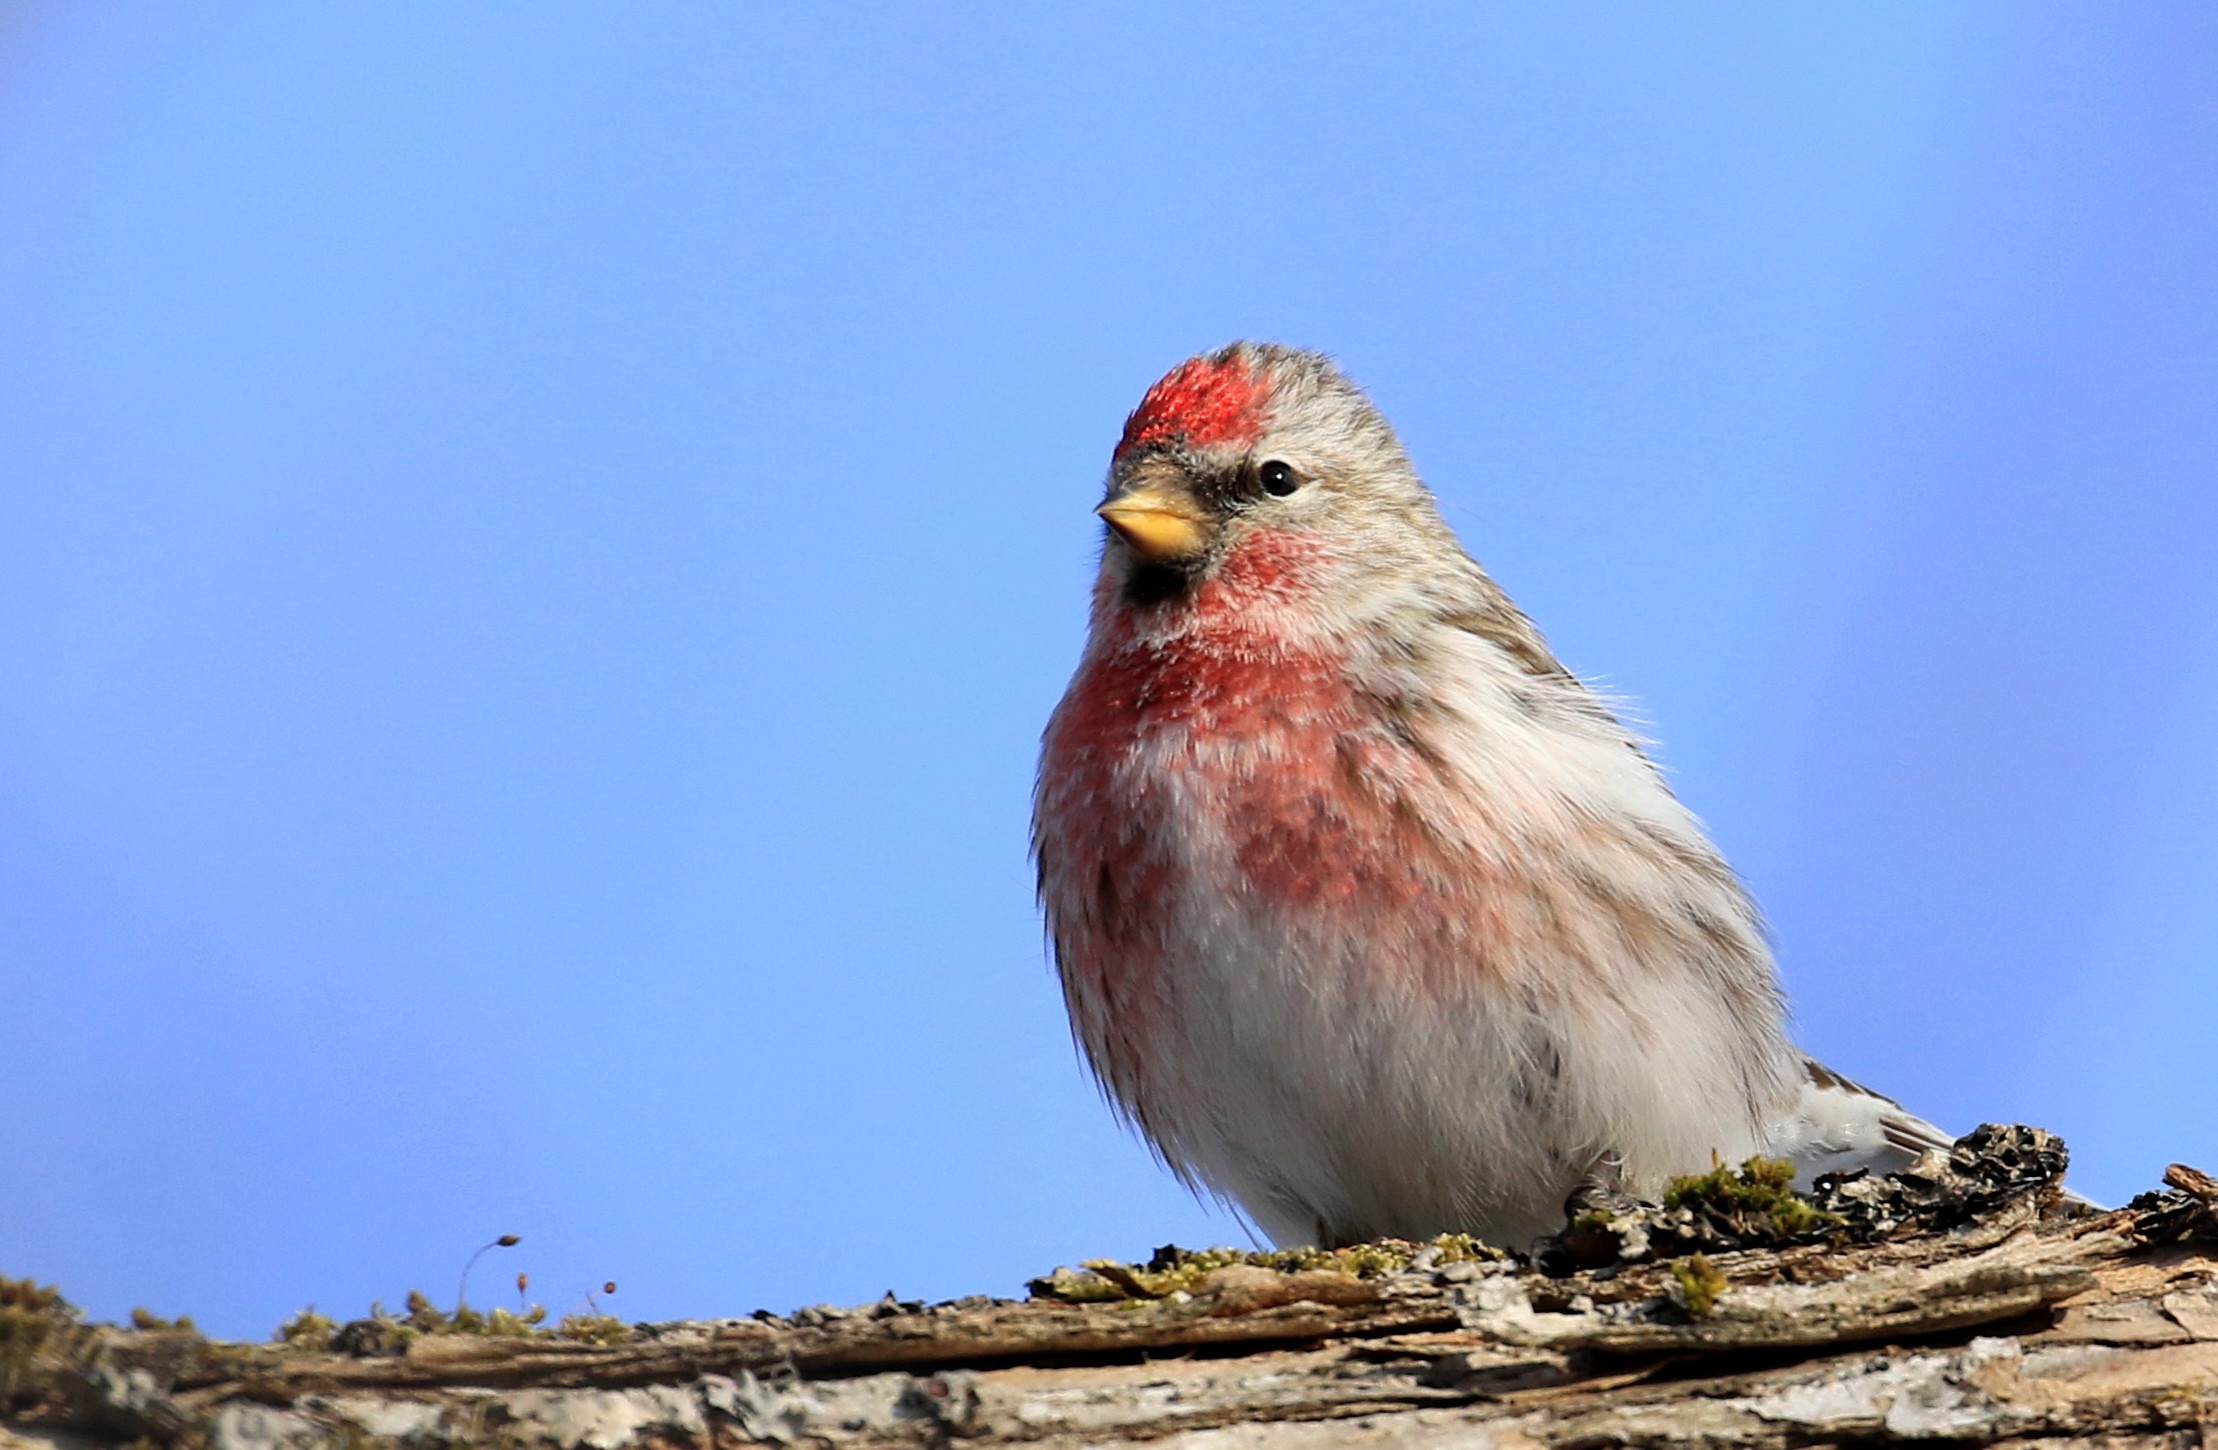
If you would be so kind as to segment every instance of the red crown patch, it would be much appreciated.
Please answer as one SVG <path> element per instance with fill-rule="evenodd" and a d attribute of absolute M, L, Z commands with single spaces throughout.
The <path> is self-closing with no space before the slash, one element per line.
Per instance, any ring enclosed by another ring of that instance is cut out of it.
<path fill-rule="evenodd" d="M 1261 434 L 1262 404 L 1268 385 L 1267 373 L 1238 352 L 1221 358 L 1199 357 L 1188 360 L 1155 383 L 1129 417 L 1116 451 L 1119 456 L 1133 448 L 1178 437 L 1194 447 L 1249 441 Z"/>

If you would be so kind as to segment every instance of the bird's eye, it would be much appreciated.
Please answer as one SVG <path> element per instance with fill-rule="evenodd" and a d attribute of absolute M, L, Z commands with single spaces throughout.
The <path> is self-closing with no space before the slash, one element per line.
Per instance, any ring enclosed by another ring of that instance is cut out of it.
<path fill-rule="evenodd" d="M 1265 490 L 1274 497 L 1285 497 L 1296 491 L 1299 486 L 1299 480 L 1290 465 L 1280 460 L 1271 460 L 1262 464 L 1259 471 L 1260 479 Z"/>

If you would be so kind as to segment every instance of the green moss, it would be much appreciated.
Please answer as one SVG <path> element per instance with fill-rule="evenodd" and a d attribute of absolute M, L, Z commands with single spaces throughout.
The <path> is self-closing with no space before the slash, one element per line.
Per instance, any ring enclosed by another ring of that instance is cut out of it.
<path fill-rule="evenodd" d="M 27 1316 L 43 1319 L 58 1317 L 74 1320 L 77 1312 L 61 1295 L 56 1287 L 39 1285 L 31 1279 L 14 1280 L 0 1275 L 0 1314 Z"/>
<path fill-rule="evenodd" d="M 1688 1313 L 1697 1318 L 1708 1317 L 1714 1310 L 1717 1298 L 1728 1288 L 1728 1280 L 1704 1254 L 1697 1253 L 1686 1259 L 1675 1261 L 1670 1265 L 1670 1270 L 1681 1292 Z"/>
<path fill-rule="evenodd" d="M 197 1327 L 189 1314 L 180 1316 L 173 1320 L 163 1318 L 142 1307 L 135 1307 L 129 1315 L 131 1327 L 142 1332 L 180 1331 L 197 1334 Z"/>
<path fill-rule="evenodd" d="M 512 1338 L 528 1337 L 538 1332 L 546 1317 L 546 1310 L 541 1306 L 535 1305 L 525 1312 L 515 1313 L 497 1308 L 485 1314 L 483 1327 L 479 1332 L 495 1337 Z"/>
<path fill-rule="evenodd" d="M 1191 1251 L 1171 1246 L 1160 1249 L 1144 1266 L 1111 1259 L 1085 1260 L 1082 1273 L 1060 1268 L 1028 1284 L 1032 1297 L 1074 1303 L 1152 1300 L 1195 1291 L 1208 1274 L 1230 1266 L 1254 1266 L 1287 1273 L 1323 1270 L 1368 1280 L 1399 1272 L 1427 1249 L 1436 1250 L 1436 1264 L 1500 1259 L 1503 1255 L 1467 1234 L 1448 1234 L 1423 1243 L 1388 1239 L 1337 1249 L 1302 1248 L 1257 1252 L 1222 1247 Z"/>
<path fill-rule="evenodd" d="M 31 1279 L 14 1280 L 0 1275 L 0 1403 L 39 1350 L 59 1332 L 76 1324 L 79 1312 L 52 1286 L 41 1286 Z"/>
<path fill-rule="evenodd" d="M 629 1327 L 616 1316 L 589 1313 L 566 1315 L 556 1326 L 552 1333 L 556 1336 L 604 1346 L 618 1345 L 629 1341 L 631 1334 Z"/>
<path fill-rule="evenodd" d="M 619 1318 L 596 1314 L 573 1314 L 551 1328 L 546 1326 L 547 1310 L 538 1304 L 517 1312 L 498 1307 L 484 1312 L 463 1304 L 451 1312 L 442 1310 L 420 1291 L 411 1290 L 405 1302 L 406 1315 L 395 1318 L 380 1301 L 372 1304 L 366 1319 L 381 1328 L 388 1353 L 404 1350 L 406 1345 L 420 1337 L 465 1335 L 494 1338 L 566 1337 L 601 1344 L 625 1342 L 631 1333 Z M 277 1328 L 272 1338 L 281 1344 L 314 1352 L 328 1352 L 335 1347 L 340 1327 L 310 1306 Z"/>
<path fill-rule="evenodd" d="M 395 1321 L 378 1302 L 372 1304 L 369 1319 L 393 1325 L 405 1339 L 418 1336 L 469 1335 L 499 1338 L 523 1338 L 546 1332 L 542 1327 L 547 1315 L 543 1306 L 534 1305 L 521 1313 L 498 1308 L 483 1312 L 461 1304 L 452 1313 L 437 1308 L 422 1291 L 411 1290 L 406 1298 L 406 1316 Z M 278 1337 L 291 1343 L 296 1326 L 303 1340 L 312 1340 L 320 1327 L 327 1344 L 332 1323 L 310 1310 L 279 1328 Z"/>
<path fill-rule="evenodd" d="M 1709 1173 L 1673 1179 L 1664 1196 L 1665 1209 L 1689 1208 L 1712 1211 L 1724 1217 L 1738 1233 L 1746 1234 L 1768 1226 L 1771 1233 L 1782 1238 L 1796 1237 L 1846 1222 L 1838 1215 L 1819 1210 L 1791 1191 L 1795 1168 L 1789 1160 L 1759 1157 L 1748 1158 L 1738 1169 L 1719 1163 Z"/>
<path fill-rule="evenodd" d="M 294 1348 L 316 1352 L 329 1351 L 338 1326 L 334 1321 L 318 1313 L 312 1303 L 278 1327 L 272 1336 L 275 1342 Z"/>
<path fill-rule="evenodd" d="M 1027 1281 L 1027 1290 L 1032 1299 L 1077 1304 L 1122 1301 L 1128 1298 L 1126 1291 L 1110 1279 L 1091 1271 L 1076 1272 L 1065 1266 L 1059 1266 L 1048 1274 Z"/>

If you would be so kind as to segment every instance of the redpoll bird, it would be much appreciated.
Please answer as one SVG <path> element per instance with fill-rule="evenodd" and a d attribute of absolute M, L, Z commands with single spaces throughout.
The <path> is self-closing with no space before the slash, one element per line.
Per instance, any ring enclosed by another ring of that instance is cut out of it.
<path fill-rule="evenodd" d="M 1127 421 L 1098 511 L 1107 527 L 1083 660 L 1046 730 L 1033 822 L 1040 892 L 1075 1035 L 1106 1092 L 1178 1176 L 1235 1202 L 1276 1242 L 1329 1244 L 1465 1230 L 1516 1247 L 1561 1225 L 1567 1200 L 1587 1190 L 1654 1196 L 1669 1178 L 1761 1152 L 1793 1159 L 1804 1181 L 1829 1168 L 1902 1166 L 1947 1135 L 1799 1054 L 1784 1035 L 1782 999 L 1758 916 L 1740 882 L 1607 705 L 1558 663 L 1530 622 L 1458 544 L 1383 417 L 1322 355 L 1243 342 L 1186 362 L 1152 387 Z"/>

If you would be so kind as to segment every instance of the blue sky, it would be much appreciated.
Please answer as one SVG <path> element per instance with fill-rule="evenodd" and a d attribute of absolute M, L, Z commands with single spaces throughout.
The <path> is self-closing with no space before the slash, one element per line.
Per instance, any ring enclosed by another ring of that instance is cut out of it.
<path fill-rule="evenodd" d="M 1142 388 L 1185 354 L 1243 335 L 1327 348 L 1375 392 L 1464 537 L 1579 670 L 1638 700 L 1676 778 L 1768 907 L 1806 1045 L 1950 1126 L 2023 1119 L 2065 1131 L 2085 1190 L 2120 1200 L 2176 1159 L 2218 1161 L 2207 1060 L 2218 1021 L 2218 270 L 2212 11 L 2011 1 L 1984 5 L 852 7 L 0 4 L 0 1270 L 51 1279 L 100 1316 L 144 1305 L 252 1336 L 309 1300 L 343 1317 L 418 1285 L 443 1297 L 471 1249 L 505 1231 L 524 1243 L 480 1265 L 481 1299 L 521 1268 L 557 1312 L 607 1278 L 631 1318 L 990 1290 L 1078 1257 L 1240 1237 L 1118 1132 L 1076 1066 L 1042 954 L 1023 846 L 1036 735 L 1076 656 L 1106 451 Z"/>

